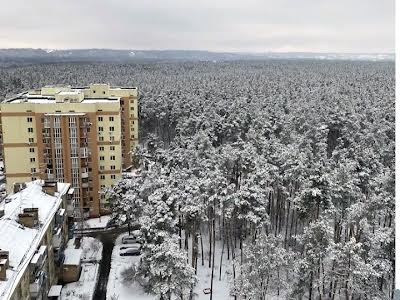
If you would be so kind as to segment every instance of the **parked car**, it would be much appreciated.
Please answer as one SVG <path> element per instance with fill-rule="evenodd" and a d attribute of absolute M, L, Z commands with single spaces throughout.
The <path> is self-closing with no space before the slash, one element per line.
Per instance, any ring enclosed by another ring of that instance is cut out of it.
<path fill-rule="evenodd" d="M 131 235 L 123 237 L 122 240 L 122 244 L 126 244 L 139 243 L 139 237 L 138 239 L 139 231 L 133 231 Z"/>
<path fill-rule="evenodd" d="M 141 254 L 140 248 L 128 248 L 130 249 L 125 249 L 120 251 L 120 256 L 137 256 Z"/>
<path fill-rule="evenodd" d="M 120 250 L 131 249 L 139 249 L 140 251 L 141 247 L 141 244 L 137 243 L 132 243 L 134 244 L 124 244 L 124 246 L 120 247 Z"/>

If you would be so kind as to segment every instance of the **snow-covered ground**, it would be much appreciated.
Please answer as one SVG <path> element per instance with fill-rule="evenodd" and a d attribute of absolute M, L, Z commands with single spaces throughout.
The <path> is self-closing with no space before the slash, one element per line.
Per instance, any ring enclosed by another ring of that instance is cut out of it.
<path fill-rule="evenodd" d="M 74 300 L 76 299 L 91 300 L 93 297 L 99 273 L 99 268 L 102 257 L 102 244 L 99 240 L 89 237 L 83 237 L 81 241 L 82 257 L 81 255 L 82 269 L 81 274 L 78 282 L 70 283 L 65 285 L 62 290 L 62 300 Z M 74 239 L 72 239 L 68 242 L 67 249 L 74 249 Z"/>
<path fill-rule="evenodd" d="M 143 300 L 152 300 L 157 298 L 153 295 L 146 294 L 142 288 L 136 283 L 124 283 L 121 274 L 121 272 L 134 263 L 138 263 L 141 257 L 137 256 L 120 256 L 119 252 L 122 236 L 126 236 L 128 234 L 122 234 L 117 240 L 112 255 L 112 260 L 107 289 L 107 300 L 111 300 L 115 299 L 122 300 L 128 300 L 132 299 Z M 234 298 L 229 296 L 230 284 L 232 276 L 232 260 L 227 260 L 226 246 L 225 248 L 222 263 L 221 282 L 219 279 L 219 274 L 220 258 L 222 247 L 222 243 L 216 241 L 216 250 L 214 276 L 213 299 L 232 299 Z M 197 274 L 198 278 L 198 282 L 194 290 L 194 292 L 199 296 L 195 299 L 205 300 L 210 298 L 210 294 L 204 294 L 203 290 L 211 287 L 211 268 L 208 267 L 208 245 L 207 241 L 203 241 L 204 245 L 204 266 L 201 265 L 201 255 L 198 259 L 198 270 Z M 189 242 L 189 249 L 191 248 L 190 241 Z"/>
<path fill-rule="evenodd" d="M 111 217 L 111 215 L 105 215 L 107 216 L 102 216 L 98 218 L 93 218 L 86 220 L 85 219 L 84 226 L 86 228 L 103 228 L 107 226 L 107 224 Z"/>
<path fill-rule="evenodd" d="M 136 283 L 131 283 L 131 284 L 123 282 L 123 279 L 121 275 L 121 272 L 133 264 L 139 262 L 140 258 L 139 256 L 120 256 L 119 254 L 120 248 L 122 245 L 121 241 L 123 236 L 128 235 L 126 233 L 119 236 L 116 240 L 115 246 L 112 253 L 111 267 L 109 277 L 107 288 L 107 300 L 112 300 L 116 299 L 121 300 L 129 300 L 133 299 L 138 300 L 152 300 L 156 297 L 146 294 L 140 286 Z"/>
<path fill-rule="evenodd" d="M 70 283 L 66 285 L 62 288 L 61 299 L 66 300 L 74 300 L 78 299 L 89 300 L 93 299 L 93 295 L 95 290 L 99 271 L 99 263 L 82 263 L 82 271 L 78 282 Z"/>

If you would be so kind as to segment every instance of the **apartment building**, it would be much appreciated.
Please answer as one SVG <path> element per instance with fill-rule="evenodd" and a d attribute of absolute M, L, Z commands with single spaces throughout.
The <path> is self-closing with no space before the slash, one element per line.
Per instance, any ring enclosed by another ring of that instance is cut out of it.
<path fill-rule="evenodd" d="M 60 182 L 70 182 L 74 189 L 73 198 L 73 207 L 67 211 L 77 217 L 98 217 L 103 211 L 106 203 L 100 192 L 105 186 L 110 186 L 121 177 L 121 171 L 132 166 L 132 152 L 138 143 L 138 89 L 133 87 L 113 87 L 107 84 L 92 84 L 87 87 L 49 86 L 23 93 L 0 104 L 0 137 L 5 165 L 7 190 L 11 191 L 14 183 L 38 179 L 54 179 Z"/>
<path fill-rule="evenodd" d="M 68 232 L 66 208 L 72 194 L 68 192 L 72 189 L 69 183 L 46 182 L 37 180 L 16 186 L 16 193 L 9 196 L 0 203 L 0 300 L 27 300 L 34 299 L 38 300 L 46 299 L 49 295 L 55 297 L 54 290 L 61 290 L 56 285 L 63 271 L 64 250 L 68 240 Z"/>

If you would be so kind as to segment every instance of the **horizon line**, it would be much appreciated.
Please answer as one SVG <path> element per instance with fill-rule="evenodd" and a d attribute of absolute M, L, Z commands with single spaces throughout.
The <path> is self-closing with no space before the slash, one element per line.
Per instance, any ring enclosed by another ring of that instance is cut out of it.
<path fill-rule="evenodd" d="M 386 54 L 395 55 L 395 51 L 393 52 L 339 52 L 331 51 L 333 52 L 321 51 L 263 51 L 265 52 L 257 51 L 222 51 L 216 50 L 194 49 L 137 49 L 131 48 L 127 49 L 119 48 L 100 48 L 96 47 L 92 48 L 44 48 L 40 47 L 36 48 L 28 47 L 10 47 L 6 48 L 0 48 L 0 50 L 41 50 L 46 51 L 50 50 L 55 51 L 65 51 L 88 50 L 96 50 L 119 51 L 179 51 L 202 52 L 216 53 L 243 54 L 294 54 L 298 53 L 315 54 L 370 54 L 368 55 L 375 54 L 377 55 L 382 54 Z"/>

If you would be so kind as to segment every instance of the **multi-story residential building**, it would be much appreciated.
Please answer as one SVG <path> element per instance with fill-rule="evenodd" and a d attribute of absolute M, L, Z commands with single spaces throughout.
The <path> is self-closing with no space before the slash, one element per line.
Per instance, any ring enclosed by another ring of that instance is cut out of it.
<path fill-rule="evenodd" d="M 67 203 L 70 199 L 70 183 L 45 182 L 37 180 L 33 182 L 29 182 L 18 186 L 15 194 L 9 195 L 0 205 L 0 300 L 14 300 L 47 299 L 50 289 L 54 297 L 54 290 L 57 290 L 56 285 L 63 273 L 63 253 L 68 240 L 68 228 L 66 212 Z"/>
<path fill-rule="evenodd" d="M 93 84 L 88 87 L 49 86 L 23 93 L 0 104 L 0 125 L 7 189 L 11 190 L 14 183 L 23 182 L 40 178 L 54 179 L 60 182 L 70 182 L 74 190 L 73 198 L 75 217 L 99 216 L 106 205 L 105 199 L 101 196 L 100 192 L 103 187 L 110 186 L 121 177 L 121 170 L 129 168 L 132 164 L 132 153 L 138 142 L 138 88 L 124 87 L 112 87 L 107 84 Z"/>

